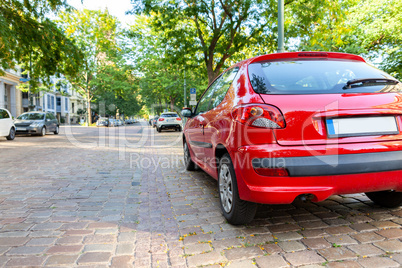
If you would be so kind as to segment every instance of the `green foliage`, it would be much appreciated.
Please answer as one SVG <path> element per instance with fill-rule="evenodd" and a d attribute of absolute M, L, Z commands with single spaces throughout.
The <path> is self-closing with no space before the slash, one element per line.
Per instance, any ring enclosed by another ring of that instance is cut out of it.
<path fill-rule="evenodd" d="M 38 0 L 30 1 L 8 0 L 0 0 L 0 68 L 5 69 L 15 68 L 17 63 L 27 70 L 31 69 L 30 75 L 33 79 L 29 82 L 32 87 L 32 92 L 38 89 L 40 77 L 43 82 L 49 82 L 49 76 L 59 73 L 67 74 L 73 76 L 76 74 L 76 70 L 82 61 L 82 55 L 80 50 L 76 46 L 74 41 L 67 38 L 54 22 L 49 19 L 47 15 L 58 12 L 61 9 L 71 10 L 64 0 Z"/>

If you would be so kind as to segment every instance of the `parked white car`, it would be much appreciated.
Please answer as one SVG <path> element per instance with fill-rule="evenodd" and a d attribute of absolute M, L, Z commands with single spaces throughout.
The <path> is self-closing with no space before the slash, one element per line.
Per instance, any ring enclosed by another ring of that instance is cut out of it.
<path fill-rule="evenodd" d="M 0 111 L 0 137 L 6 137 L 8 141 L 9 140 L 13 140 L 15 138 L 15 134 L 16 132 L 13 120 L 11 114 L 8 110 L 1 108 Z"/>
<path fill-rule="evenodd" d="M 167 113 L 162 113 L 156 122 L 156 130 L 159 132 L 164 129 L 174 129 L 180 131 L 181 131 L 183 127 L 182 120 L 175 112 L 165 112 Z"/>

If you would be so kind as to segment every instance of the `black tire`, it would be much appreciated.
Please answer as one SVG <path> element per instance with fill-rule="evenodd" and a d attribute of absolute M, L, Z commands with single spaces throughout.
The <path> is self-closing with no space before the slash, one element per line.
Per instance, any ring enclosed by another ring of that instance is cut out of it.
<path fill-rule="evenodd" d="M 183 145 L 184 155 L 184 164 L 187 171 L 193 171 L 197 169 L 197 167 L 195 163 L 191 160 L 191 156 L 190 153 L 189 148 L 186 141 L 185 140 Z"/>
<path fill-rule="evenodd" d="M 46 127 L 42 127 L 41 131 L 39 135 L 41 136 L 45 136 L 46 134 Z"/>
<path fill-rule="evenodd" d="M 182 130 L 182 128 L 180 127 L 178 127 L 178 131 L 181 132 Z"/>
<path fill-rule="evenodd" d="M 257 209 L 257 205 L 258 204 L 246 201 L 240 199 L 237 185 L 237 181 L 234 168 L 229 153 L 222 156 L 219 162 L 218 178 L 219 196 L 220 204 L 223 215 L 230 224 L 237 225 L 250 223 L 254 218 Z"/>
<path fill-rule="evenodd" d="M 157 132 L 159 132 L 160 134 L 161 130 L 161 129 L 157 127 L 156 128 Z"/>
<path fill-rule="evenodd" d="M 14 140 L 16 132 L 15 128 L 13 127 L 11 127 L 8 137 L 7 135 L 6 138 L 8 140 Z"/>
<path fill-rule="evenodd" d="M 55 135 L 58 135 L 59 133 L 59 126 L 56 126 L 56 130 L 54 132 Z"/>
<path fill-rule="evenodd" d="M 381 206 L 391 208 L 397 207 L 401 205 L 402 205 L 402 192 L 390 191 L 381 191 L 377 192 L 371 192 L 365 193 L 367 197 L 375 203 Z"/>

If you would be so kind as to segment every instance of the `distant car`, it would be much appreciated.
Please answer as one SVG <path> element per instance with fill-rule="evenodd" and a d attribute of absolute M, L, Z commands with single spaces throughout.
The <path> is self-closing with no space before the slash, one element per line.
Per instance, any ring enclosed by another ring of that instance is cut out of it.
<path fill-rule="evenodd" d="M 182 121 L 182 119 L 174 112 L 165 112 L 167 113 L 162 113 L 160 117 L 158 119 L 156 125 L 156 129 L 159 133 L 160 132 L 165 129 L 173 129 L 177 131 L 181 131 L 183 126 Z"/>
<path fill-rule="evenodd" d="M 117 121 L 117 126 L 123 126 L 124 124 L 123 120 L 119 119 L 115 120 Z"/>
<path fill-rule="evenodd" d="M 96 123 L 96 126 L 103 126 L 108 127 L 109 125 L 109 119 L 104 117 L 101 117 L 101 119 L 100 117 Z"/>
<path fill-rule="evenodd" d="M 116 119 L 109 119 L 109 127 L 116 127 L 117 125 Z"/>
<path fill-rule="evenodd" d="M 220 206 L 226 220 L 232 224 L 244 224 L 253 220 L 257 207 L 256 203 L 271 204 L 290 204 L 298 197 L 302 200 L 310 199 L 314 202 L 323 201 L 332 195 L 364 192 L 373 202 L 386 207 L 399 207 L 402 203 L 402 83 L 386 73 L 367 64 L 364 59 L 357 55 L 329 52 L 289 52 L 264 55 L 242 61 L 228 69 L 216 78 L 200 98 L 195 109 L 183 108 L 182 115 L 188 118 L 183 134 L 184 159 L 187 170 L 193 170 L 198 166 L 218 181 Z"/>
<path fill-rule="evenodd" d="M 14 140 L 16 131 L 15 128 L 15 127 L 11 114 L 8 110 L 4 109 L 0 109 L 0 136 L 2 137 L 6 137 L 8 141 L 9 140 Z"/>
<path fill-rule="evenodd" d="M 59 124 L 57 119 L 52 113 L 48 112 L 29 112 L 21 114 L 14 122 L 16 129 L 16 134 L 34 134 L 42 136 L 46 135 L 48 133 L 52 132 L 57 135 L 59 132 Z"/>
<path fill-rule="evenodd" d="M 159 118 L 159 116 L 155 116 L 152 120 L 152 127 L 154 127 L 155 129 L 157 121 Z"/>

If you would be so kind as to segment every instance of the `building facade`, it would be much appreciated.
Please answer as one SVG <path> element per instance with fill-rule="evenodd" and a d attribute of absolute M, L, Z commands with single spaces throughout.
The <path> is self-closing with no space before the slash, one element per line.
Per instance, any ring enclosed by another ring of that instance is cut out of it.
<path fill-rule="evenodd" d="M 12 70 L 6 70 L 4 75 L 0 77 L 0 108 L 5 108 L 11 112 L 12 116 L 16 117 L 23 112 L 22 105 L 22 92 L 18 89 L 18 85 L 22 82 L 20 81 L 21 77 L 21 72 Z"/>

